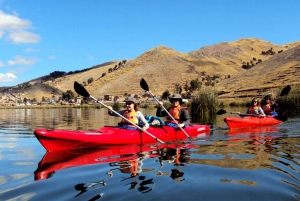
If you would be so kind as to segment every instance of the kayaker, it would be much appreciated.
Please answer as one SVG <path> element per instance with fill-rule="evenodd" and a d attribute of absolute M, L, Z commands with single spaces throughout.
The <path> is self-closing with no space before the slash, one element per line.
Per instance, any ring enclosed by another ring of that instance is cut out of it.
<path fill-rule="evenodd" d="M 180 94 L 173 94 L 169 99 L 169 100 L 171 103 L 172 104 L 170 108 L 167 109 L 170 114 L 176 121 L 176 122 L 170 117 L 169 116 L 167 112 L 161 109 L 162 103 L 161 101 L 159 104 L 156 112 L 156 116 L 161 117 L 167 116 L 166 124 L 167 125 L 176 128 L 179 126 L 182 128 L 183 128 L 189 125 L 190 124 L 190 120 L 188 112 L 186 107 L 181 106 L 182 102 L 183 104 L 182 98 Z"/>
<path fill-rule="evenodd" d="M 277 107 L 278 109 L 278 104 L 275 102 L 271 100 L 271 96 L 270 95 L 266 95 L 264 98 L 264 105 L 263 103 L 262 108 L 265 114 L 269 116 L 278 116 L 277 112 L 276 111 Z"/>
<path fill-rule="evenodd" d="M 262 108 L 260 107 L 259 102 L 257 98 L 253 98 L 251 102 L 251 105 L 247 110 L 246 114 L 252 114 L 265 117 L 266 116 Z M 243 116 L 239 111 L 238 114 L 239 114 L 242 116 Z"/>
<path fill-rule="evenodd" d="M 141 126 L 143 131 L 146 131 L 149 127 L 149 125 L 144 116 L 139 110 L 138 112 L 138 105 L 137 107 L 138 102 L 136 99 L 129 97 L 128 97 L 124 100 L 126 108 L 125 110 L 116 111 L 121 115 L 125 117 L 125 118 L 129 120 L 130 121 L 124 120 L 122 117 L 122 121 L 119 124 L 120 126 L 124 128 L 134 130 L 132 129 L 137 129 L 132 123 L 136 125 Z M 117 114 L 112 111 L 112 107 L 110 106 L 108 106 L 108 114 L 111 116 L 118 116 Z"/>

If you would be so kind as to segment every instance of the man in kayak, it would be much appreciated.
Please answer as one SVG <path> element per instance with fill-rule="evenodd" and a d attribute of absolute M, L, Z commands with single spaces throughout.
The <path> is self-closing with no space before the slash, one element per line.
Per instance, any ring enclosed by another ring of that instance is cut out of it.
<path fill-rule="evenodd" d="M 128 120 L 124 120 L 122 117 L 122 121 L 118 124 L 122 127 L 127 129 L 131 129 L 132 130 L 137 128 L 133 125 L 131 124 L 140 125 L 138 126 L 142 125 L 142 130 L 145 131 L 149 128 L 149 125 L 144 116 L 139 110 L 138 112 L 138 105 L 137 107 L 138 102 L 136 99 L 129 97 L 128 97 L 124 100 L 126 108 L 125 110 L 116 111 L 121 115 L 123 116 Z M 112 111 L 112 107 L 110 106 L 108 106 L 108 114 L 111 116 L 118 116 L 117 114 Z"/>
<path fill-rule="evenodd" d="M 251 114 L 260 116 L 264 117 L 266 116 L 262 108 L 260 107 L 259 102 L 257 98 L 253 98 L 251 102 L 251 105 L 247 110 L 246 114 Z M 243 116 L 242 113 L 241 115 L 239 111 L 238 113 L 239 115 Z"/>
<path fill-rule="evenodd" d="M 175 128 L 178 128 L 179 125 L 182 129 L 190 124 L 190 120 L 188 112 L 186 107 L 181 106 L 181 105 L 183 102 L 180 94 L 173 94 L 169 99 L 169 100 L 171 103 L 171 107 L 167 109 L 169 113 L 176 121 L 176 122 L 170 117 L 166 111 L 162 111 L 161 109 L 162 103 L 160 102 L 156 112 L 156 116 L 161 117 L 167 116 L 166 125 L 171 126 Z"/>

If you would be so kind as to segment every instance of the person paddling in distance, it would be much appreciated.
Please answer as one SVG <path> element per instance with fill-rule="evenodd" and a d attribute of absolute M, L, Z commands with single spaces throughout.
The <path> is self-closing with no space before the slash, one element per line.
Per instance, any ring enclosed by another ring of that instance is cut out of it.
<path fill-rule="evenodd" d="M 136 99 L 129 97 L 128 97 L 124 100 L 126 109 L 124 110 L 117 111 L 120 115 L 124 116 L 127 120 L 126 120 L 122 118 L 122 120 L 119 124 L 120 126 L 124 128 L 133 130 L 137 129 L 132 123 L 136 125 L 141 126 L 143 131 L 146 131 L 149 127 L 149 125 L 144 116 L 138 109 L 138 105 L 137 107 L 138 102 Z M 108 106 L 108 114 L 111 116 L 119 116 L 113 112 L 111 106 Z"/>
<path fill-rule="evenodd" d="M 270 115 L 272 114 L 272 110 L 271 107 L 273 103 L 271 100 L 271 96 L 270 95 L 266 95 L 264 98 L 263 105 L 262 103 L 262 108 L 264 112 L 266 115 Z"/>
<path fill-rule="evenodd" d="M 259 102 L 257 98 L 253 98 L 251 102 L 251 105 L 247 110 L 246 114 L 252 114 L 264 117 L 266 116 L 262 108 L 260 107 Z M 238 114 L 242 116 L 239 111 Z"/>
<path fill-rule="evenodd" d="M 156 116 L 161 117 L 167 116 L 165 117 L 167 117 L 166 124 L 166 125 L 171 126 L 175 128 L 178 128 L 179 125 L 182 129 L 190 124 L 190 120 L 188 112 L 186 107 L 181 106 L 181 105 L 183 102 L 180 94 L 173 94 L 169 99 L 169 100 L 171 103 L 171 107 L 167 109 L 170 114 L 176 121 L 176 122 L 170 117 L 166 111 L 161 110 L 162 106 L 162 102 L 159 102 L 159 104 L 156 112 Z"/>
<path fill-rule="evenodd" d="M 264 105 L 263 103 L 262 108 L 264 112 L 267 116 L 271 116 L 275 117 L 279 115 L 278 114 L 276 111 L 277 107 L 278 109 L 278 104 L 275 102 L 277 101 L 279 97 L 278 96 L 274 102 L 273 100 L 272 102 L 271 97 L 270 95 L 266 95 L 264 98 Z"/>

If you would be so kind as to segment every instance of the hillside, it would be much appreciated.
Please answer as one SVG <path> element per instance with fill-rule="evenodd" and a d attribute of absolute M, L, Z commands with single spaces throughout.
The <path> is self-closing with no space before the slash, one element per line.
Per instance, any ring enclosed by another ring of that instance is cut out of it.
<path fill-rule="evenodd" d="M 223 98 L 230 97 L 244 96 L 252 93 L 256 93 L 263 88 L 266 91 L 273 88 L 287 83 L 292 84 L 299 83 L 300 53 L 300 41 L 281 45 L 276 45 L 269 42 L 254 38 L 242 39 L 232 42 L 223 42 L 213 45 L 204 47 L 189 53 L 181 53 L 173 49 L 163 46 L 156 47 L 145 52 L 136 58 L 128 61 L 114 61 L 90 68 L 84 71 L 65 75 L 60 77 L 45 80 L 41 78 L 36 79 L 11 88 L 12 92 L 27 98 L 35 98 L 39 100 L 43 97 L 59 96 L 63 91 L 72 90 L 74 81 L 85 84 L 86 89 L 95 97 L 103 98 L 103 94 L 122 95 L 126 93 L 133 93 L 140 94 L 144 92 L 139 85 L 139 79 L 144 78 L 147 82 L 151 91 L 155 94 L 162 94 L 167 88 L 172 94 L 175 89 L 175 84 L 179 84 L 184 88 L 185 83 L 198 78 L 202 83 L 202 87 L 213 87 L 214 90 L 221 92 Z M 92 78 L 93 81 L 88 84 L 88 80 Z"/>

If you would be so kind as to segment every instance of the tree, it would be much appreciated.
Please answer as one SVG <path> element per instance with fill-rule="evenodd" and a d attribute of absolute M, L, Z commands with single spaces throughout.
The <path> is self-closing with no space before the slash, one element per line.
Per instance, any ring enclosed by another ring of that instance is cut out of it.
<path fill-rule="evenodd" d="M 202 83 L 198 80 L 198 77 L 196 80 L 192 80 L 190 83 L 190 91 L 192 92 L 196 90 L 201 88 Z"/>
<path fill-rule="evenodd" d="M 186 82 L 184 86 L 184 89 L 186 93 L 188 92 L 189 88 L 189 86 L 187 80 L 186 81 Z"/>
<path fill-rule="evenodd" d="M 163 92 L 162 97 L 162 99 L 168 99 L 168 98 L 170 95 L 169 90 L 165 90 L 167 91 Z"/>
<path fill-rule="evenodd" d="M 75 96 L 76 95 L 72 92 L 74 91 L 68 90 L 62 94 L 62 99 L 67 101 L 74 98 Z"/>
<path fill-rule="evenodd" d="M 179 84 L 175 84 L 175 93 L 181 94 L 182 90 L 181 86 Z"/>
<path fill-rule="evenodd" d="M 89 78 L 87 82 L 88 82 L 88 84 L 92 83 L 94 81 L 92 77 L 90 78 Z"/>

